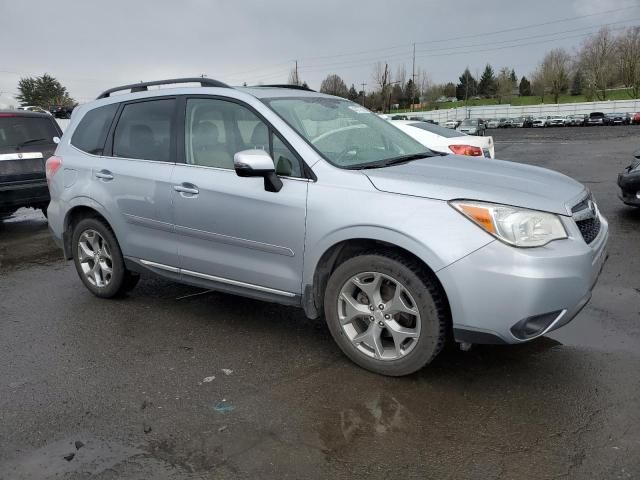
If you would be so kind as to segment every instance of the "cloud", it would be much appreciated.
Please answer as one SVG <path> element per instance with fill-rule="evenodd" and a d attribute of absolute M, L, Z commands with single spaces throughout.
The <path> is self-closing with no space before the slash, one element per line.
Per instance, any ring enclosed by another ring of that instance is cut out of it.
<path fill-rule="evenodd" d="M 594 15 L 600 12 L 626 8 L 627 7 L 631 7 L 638 4 L 627 0 L 574 0 L 573 5 L 575 12 L 579 15 Z"/>

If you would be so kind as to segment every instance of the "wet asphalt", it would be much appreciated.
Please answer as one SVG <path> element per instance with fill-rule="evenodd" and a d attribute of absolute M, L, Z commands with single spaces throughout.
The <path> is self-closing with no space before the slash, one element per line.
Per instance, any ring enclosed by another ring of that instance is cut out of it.
<path fill-rule="evenodd" d="M 49 238 L 45 219 L 39 213 L 24 209 L 0 227 L 0 479 L 116 479 L 336 478 L 535 479 L 569 478 L 592 479 L 640 478 L 640 211 L 624 206 L 617 198 L 616 177 L 640 146 L 640 126 L 622 127 L 493 130 L 498 157 L 551 168 L 572 176 L 590 186 L 610 224 L 609 258 L 589 305 L 570 325 L 544 338 L 519 346 L 474 346 L 468 353 L 449 348 L 426 369 L 406 378 L 384 378 L 360 369 L 344 358 L 332 341 L 323 320 L 308 321 L 300 310 L 196 289 L 145 276 L 128 298 L 107 301 L 92 297 Z"/>

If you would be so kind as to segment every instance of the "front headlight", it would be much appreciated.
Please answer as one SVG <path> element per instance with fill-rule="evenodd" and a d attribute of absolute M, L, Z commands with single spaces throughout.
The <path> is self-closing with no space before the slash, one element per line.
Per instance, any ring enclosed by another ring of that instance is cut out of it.
<path fill-rule="evenodd" d="M 504 242 L 517 247 L 536 247 L 545 245 L 554 240 L 567 238 L 567 233 L 560 219 L 557 215 L 545 212 L 497 204 L 483 202 L 460 200 L 450 201 L 451 206 L 488 233 Z"/>

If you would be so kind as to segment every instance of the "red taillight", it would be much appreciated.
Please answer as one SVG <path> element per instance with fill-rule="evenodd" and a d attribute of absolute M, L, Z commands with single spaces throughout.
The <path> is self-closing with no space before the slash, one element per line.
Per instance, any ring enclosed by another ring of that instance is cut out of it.
<path fill-rule="evenodd" d="M 52 156 L 47 159 L 46 164 L 46 178 L 48 182 L 49 182 L 62 165 L 62 158 L 57 156 Z"/>
<path fill-rule="evenodd" d="M 0 117 L 15 117 L 18 115 L 11 113 L 0 113 Z"/>
<path fill-rule="evenodd" d="M 482 149 L 476 146 L 466 145 L 450 145 L 449 148 L 452 152 L 458 155 L 473 156 L 482 156 Z"/>

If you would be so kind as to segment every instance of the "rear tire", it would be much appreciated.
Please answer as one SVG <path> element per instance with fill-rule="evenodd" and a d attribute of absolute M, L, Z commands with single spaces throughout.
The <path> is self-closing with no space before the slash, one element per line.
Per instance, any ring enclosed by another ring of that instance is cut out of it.
<path fill-rule="evenodd" d="M 89 291 L 100 298 L 111 298 L 122 295 L 134 288 L 139 279 L 138 275 L 126 269 L 122 253 L 116 238 L 110 227 L 98 218 L 85 218 L 75 226 L 72 236 L 72 249 L 74 262 L 78 275 Z"/>
<path fill-rule="evenodd" d="M 350 259 L 341 264 L 331 275 L 324 295 L 324 308 L 327 324 L 334 339 L 344 354 L 361 367 L 376 373 L 392 376 L 408 375 L 424 367 L 441 351 L 445 343 L 448 312 L 443 294 L 432 278 L 426 274 L 418 263 L 400 256 L 381 252 L 371 252 Z"/>

